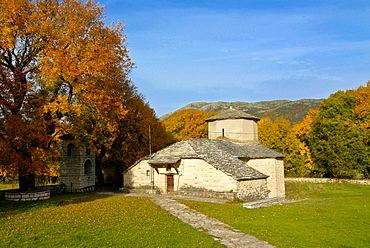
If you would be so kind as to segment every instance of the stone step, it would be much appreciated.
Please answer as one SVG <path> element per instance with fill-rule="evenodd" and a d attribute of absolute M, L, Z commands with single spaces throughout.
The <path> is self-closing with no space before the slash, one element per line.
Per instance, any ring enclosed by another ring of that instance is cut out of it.
<path fill-rule="evenodd" d="M 121 188 L 118 189 L 124 193 L 128 193 L 141 194 L 149 194 L 151 195 L 156 194 L 160 194 L 160 191 L 157 189 L 140 189 L 142 188 L 137 189 Z"/>
<path fill-rule="evenodd" d="M 251 202 L 243 203 L 243 207 L 245 208 L 252 209 L 258 208 L 267 207 L 277 204 L 283 203 L 285 200 L 285 198 L 283 197 L 275 197 L 273 198 L 269 198 L 255 201 Z"/>

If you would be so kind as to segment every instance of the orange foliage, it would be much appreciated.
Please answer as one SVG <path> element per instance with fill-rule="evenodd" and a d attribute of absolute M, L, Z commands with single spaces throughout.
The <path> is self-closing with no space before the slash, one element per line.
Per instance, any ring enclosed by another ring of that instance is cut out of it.
<path fill-rule="evenodd" d="M 167 132 L 171 134 L 175 140 L 175 141 L 179 141 L 184 139 L 197 138 L 207 138 L 208 132 L 207 124 L 205 120 L 219 113 L 217 112 L 206 112 L 198 110 L 182 110 L 177 112 L 171 116 L 162 121 L 165 127 Z"/>
<path fill-rule="evenodd" d="M 300 149 L 300 154 L 305 158 L 305 162 L 304 166 L 309 169 L 311 170 L 315 169 L 314 163 L 312 157 L 311 151 L 307 144 L 308 135 L 312 129 L 312 123 L 314 120 L 318 112 L 318 110 L 312 109 L 310 109 L 307 116 L 301 121 L 303 122 L 298 123 L 293 127 L 293 131 L 300 141 L 299 147 Z"/>
<path fill-rule="evenodd" d="M 310 131 L 311 131 L 312 127 L 312 123 L 314 119 L 318 112 L 318 110 L 311 109 L 308 111 L 308 115 L 301 121 L 303 122 L 297 123 L 298 124 L 294 125 L 293 130 L 297 137 L 302 140 L 307 139 L 307 136 Z"/>
<path fill-rule="evenodd" d="M 112 144 L 119 128 L 119 120 L 125 117 L 127 111 L 123 105 L 125 93 L 130 86 L 129 73 L 133 65 L 128 55 L 122 23 L 116 25 L 106 26 L 103 20 L 103 8 L 98 6 L 94 1 L 70 0 L 41 0 L 37 1 L 27 0 L 1 0 L 0 5 L 0 136 L 1 149 L 0 170 L 23 177 L 48 173 L 49 167 L 47 162 L 52 155 L 48 152 L 52 146 L 56 136 L 62 132 L 74 133 L 77 138 L 84 137 L 93 143 L 98 141 L 108 147 Z"/>
<path fill-rule="evenodd" d="M 164 127 L 155 114 L 154 110 L 146 103 L 141 95 L 137 94 L 134 94 L 127 98 L 124 104 L 127 111 L 125 118 L 120 120 L 119 125 L 119 130 L 118 135 L 113 144 L 111 149 L 107 150 L 105 156 L 101 158 L 105 176 L 122 178 L 122 171 L 133 164 L 138 159 L 150 153 L 150 149 L 154 152 L 164 147 L 168 143 L 169 136 L 166 132 Z"/>
<path fill-rule="evenodd" d="M 356 90 L 354 92 L 355 95 L 357 100 L 356 101 L 356 105 L 353 111 L 355 115 L 357 115 L 363 123 L 364 127 L 368 129 L 370 128 L 370 81 L 368 81 L 366 85 L 367 86 L 361 86 Z"/>

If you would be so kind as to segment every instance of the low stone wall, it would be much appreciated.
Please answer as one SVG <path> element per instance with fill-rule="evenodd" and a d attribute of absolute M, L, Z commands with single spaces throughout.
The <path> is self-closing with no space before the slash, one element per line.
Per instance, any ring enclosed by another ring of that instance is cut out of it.
<path fill-rule="evenodd" d="M 274 198 L 270 198 L 256 201 L 245 203 L 243 203 L 243 207 L 245 208 L 252 209 L 258 208 L 267 207 L 274 205 L 283 203 L 285 200 L 285 198 L 283 197 L 276 197 Z"/>
<path fill-rule="evenodd" d="M 187 196 L 198 197 L 214 198 L 225 199 L 233 201 L 236 197 L 236 193 L 234 192 L 218 192 L 204 189 L 200 188 L 191 187 L 187 188 L 181 188 L 181 189 L 174 192 L 177 195 Z"/>
<path fill-rule="evenodd" d="M 65 193 L 65 188 L 63 184 L 59 184 L 57 185 L 52 185 L 42 186 L 36 187 L 36 190 L 39 191 L 45 191 L 49 190 L 51 196 L 57 195 Z M 0 200 L 4 200 L 5 198 L 5 194 L 8 192 L 13 192 L 16 190 L 12 189 L 10 190 L 4 190 L 0 191 Z"/>
<path fill-rule="evenodd" d="M 15 190 L 1 190 L 0 193 L 0 200 L 4 200 L 5 198 L 5 194 L 8 192 L 12 192 Z"/>
<path fill-rule="evenodd" d="M 65 185 L 63 184 L 59 184 L 57 185 L 51 185 L 41 186 L 37 187 L 37 190 L 48 190 L 50 191 L 50 195 L 52 196 L 61 194 L 65 193 Z"/>
<path fill-rule="evenodd" d="M 349 184 L 366 185 L 370 185 L 370 180 L 366 179 L 361 180 L 347 179 L 342 179 L 324 178 L 285 178 L 285 182 L 299 182 L 318 183 L 340 183 Z"/>
<path fill-rule="evenodd" d="M 134 188 L 136 189 L 128 188 L 121 188 L 119 190 L 124 192 L 125 193 L 145 194 L 159 194 L 161 193 L 159 189 L 155 189 L 141 188 Z"/>
<path fill-rule="evenodd" d="M 5 195 L 5 200 L 10 201 L 30 201 L 45 200 L 50 199 L 50 190 L 45 190 L 47 191 L 31 192 L 6 192 Z"/>

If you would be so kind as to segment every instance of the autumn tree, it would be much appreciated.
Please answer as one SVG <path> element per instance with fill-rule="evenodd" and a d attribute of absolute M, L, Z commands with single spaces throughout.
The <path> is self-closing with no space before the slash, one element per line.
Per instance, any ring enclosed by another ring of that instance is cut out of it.
<path fill-rule="evenodd" d="M 360 86 L 356 91 L 355 89 L 354 94 L 356 97 L 356 103 L 355 107 L 353 111 L 355 115 L 359 118 L 359 123 L 366 129 L 370 129 L 370 81 L 368 81 L 366 85 L 367 86 Z"/>
<path fill-rule="evenodd" d="M 293 131 L 297 137 L 300 141 L 299 148 L 300 146 L 300 153 L 304 158 L 305 160 L 304 167 L 308 170 L 306 175 L 314 175 L 318 171 L 317 170 L 313 161 L 312 156 L 311 150 L 308 144 L 309 135 L 312 129 L 312 124 L 318 112 L 318 110 L 310 109 L 307 114 L 307 115 L 301 122 L 294 125 L 293 130 Z"/>
<path fill-rule="evenodd" d="M 301 154 L 300 149 L 300 144 L 299 140 L 296 136 L 293 131 L 290 123 L 287 119 L 279 118 L 274 121 L 268 118 L 264 118 L 258 122 L 259 136 L 259 141 L 261 144 L 286 156 L 284 160 L 285 174 L 292 176 L 299 176 L 305 173 L 304 168 L 304 158 Z"/>
<path fill-rule="evenodd" d="M 370 150 L 370 137 L 369 130 L 363 127 L 359 118 L 354 112 L 358 100 L 353 90 L 339 91 L 333 94 L 320 105 L 319 110 L 312 123 L 312 129 L 309 135 L 309 146 L 312 152 L 312 156 L 315 163 L 318 168 L 325 177 L 344 178 L 352 178 L 361 174 L 368 178 L 369 176 L 370 162 L 369 158 Z"/>
<path fill-rule="evenodd" d="M 175 113 L 171 116 L 162 121 L 165 127 L 167 132 L 173 136 L 175 142 L 185 139 L 194 138 L 208 138 L 208 128 L 207 124 L 205 120 L 219 113 L 217 112 L 208 112 L 197 110 L 182 110 Z"/>
<path fill-rule="evenodd" d="M 127 95 L 124 103 L 127 113 L 125 117 L 119 121 L 119 130 L 117 136 L 109 150 L 104 148 L 104 152 L 100 153 L 97 159 L 97 163 L 101 163 L 104 173 L 106 178 L 109 177 L 115 180 L 122 180 L 122 171 L 133 164 L 137 160 L 145 155 L 149 155 L 150 151 L 154 153 L 168 144 L 170 136 L 166 131 L 163 125 L 156 116 L 154 111 L 145 100 L 143 96 L 134 90 L 130 95 Z"/>
<path fill-rule="evenodd" d="M 20 190 L 32 190 L 35 185 L 35 176 L 49 172 L 48 160 L 51 155 L 50 149 L 57 136 L 63 132 L 73 133 L 77 138 L 84 137 L 89 141 L 92 136 L 99 136 L 104 146 L 109 147 L 117 136 L 119 124 L 117 120 L 124 118 L 127 111 L 123 105 L 132 64 L 125 43 L 122 24 L 107 26 L 104 21 L 103 9 L 93 1 L 71 0 L 1 0 L 0 5 L 0 139 L 1 144 L 0 169 L 12 175 L 19 175 Z M 91 126 L 85 130 L 86 125 Z"/>

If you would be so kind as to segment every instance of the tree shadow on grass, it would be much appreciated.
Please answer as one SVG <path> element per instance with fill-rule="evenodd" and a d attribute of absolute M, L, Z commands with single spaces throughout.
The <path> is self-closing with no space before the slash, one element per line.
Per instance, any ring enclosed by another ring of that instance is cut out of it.
<path fill-rule="evenodd" d="M 29 211 L 33 211 L 42 208 L 64 206 L 72 204 L 77 204 L 79 203 L 92 201 L 105 198 L 111 197 L 111 195 L 96 194 L 93 192 L 91 193 L 74 193 L 58 195 L 52 197 L 48 200 L 39 201 L 23 202 L 16 202 L 1 200 L 0 203 L 0 218 L 7 218 L 7 217 Z"/>

